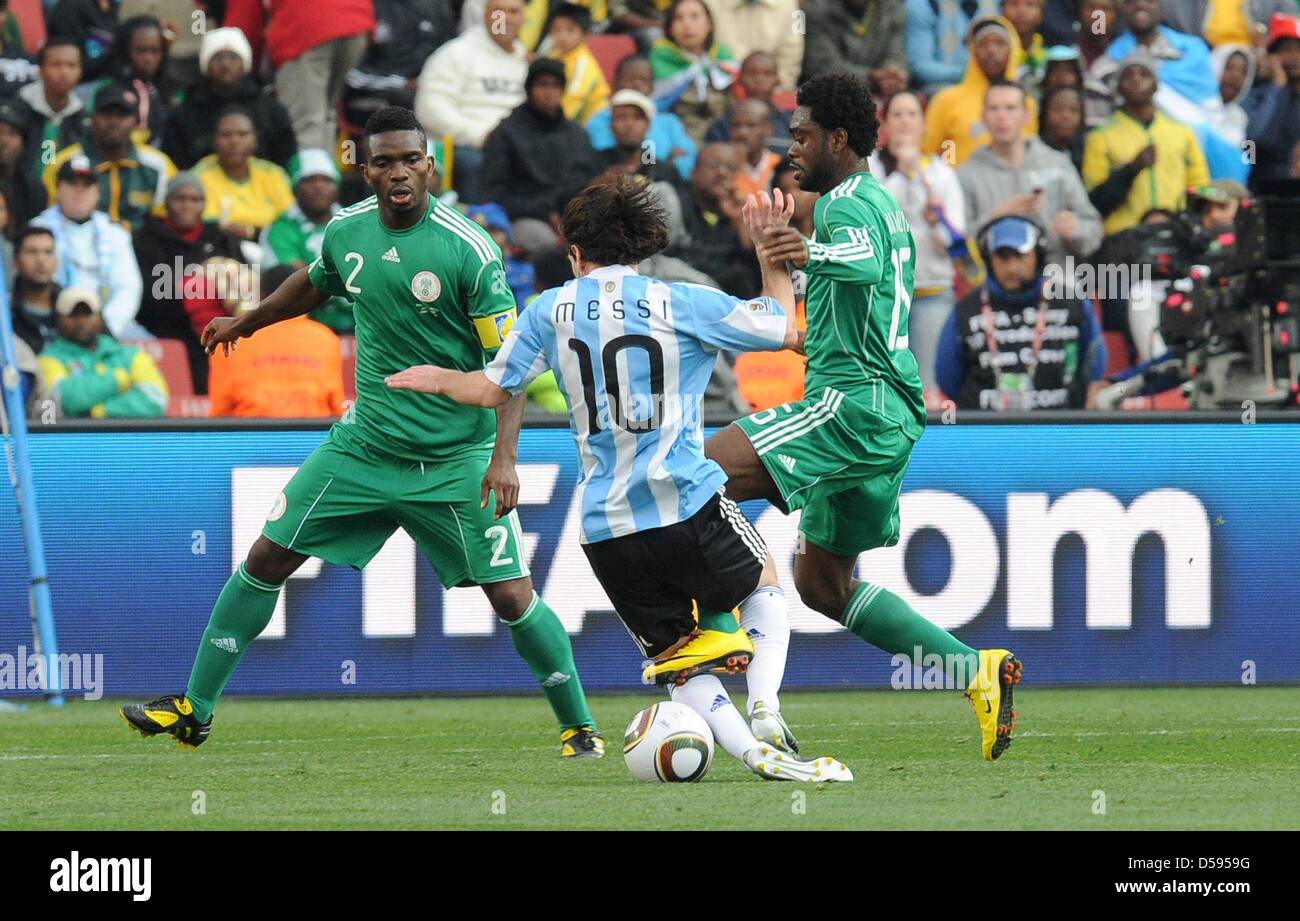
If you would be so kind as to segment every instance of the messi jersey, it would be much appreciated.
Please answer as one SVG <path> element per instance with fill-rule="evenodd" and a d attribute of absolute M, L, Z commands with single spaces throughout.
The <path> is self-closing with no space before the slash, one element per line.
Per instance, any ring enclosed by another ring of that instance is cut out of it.
<path fill-rule="evenodd" d="M 553 369 L 570 411 L 570 425 L 581 459 L 579 487 L 583 543 L 594 543 L 680 522 L 697 512 L 727 480 L 720 466 L 704 457 L 700 407 L 720 349 L 732 351 L 778 350 L 783 346 L 787 320 L 779 304 L 768 297 L 745 301 L 706 286 L 665 282 L 639 275 L 628 266 L 606 266 L 542 294 L 523 311 L 503 347 L 484 372 L 494 384 L 516 393 L 548 368 Z"/>
<path fill-rule="evenodd" d="M 918 438 L 927 423 L 917 363 L 908 343 L 908 318 L 914 279 L 916 248 L 906 216 L 891 193 L 866 171 L 852 174 L 814 204 L 814 236 L 808 245 L 806 308 L 807 326 L 805 349 L 809 359 L 805 393 L 817 393 L 828 387 L 852 396 L 864 393 L 881 380 L 900 396 L 904 418 L 895 419 L 913 439 Z"/>

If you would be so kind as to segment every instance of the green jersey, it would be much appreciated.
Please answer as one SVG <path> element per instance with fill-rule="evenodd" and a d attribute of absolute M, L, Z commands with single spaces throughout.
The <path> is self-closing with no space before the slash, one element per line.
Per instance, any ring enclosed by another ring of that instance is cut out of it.
<path fill-rule="evenodd" d="M 262 270 L 278 264 L 291 264 L 298 261 L 307 266 L 319 256 L 329 218 L 319 225 L 306 216 L 296 201 L 290 208 L 263 231 L 260 242 L 262 249 Z M 322 323 L 340 335 L 352 335 L 355 327 L 352 306 L 344 297 L 334 297 L 307 315 L 312 319 Z M 330 218 L 340 210 L 336 204 L 331 211 Z"/>
<path fill-rule="evenodd" d="M 345 444 L 359 443 L 400 459 L 441 461 L 494 443 L 495 414 L 489 410 L 462 406 L 445 397 L 387 388 L 384 378 L 413 365 L 429 364 L 466 371 L 481 370 L 500 347 L 516 316 L 514 297 L 506 278 L 499 248 L 486 232 L 454 209 L 429 198 L 426 215 L 406 230 L 393 230 L 382 224 L 375 196 L 340 211 L 327 226 L 319 255 L 308 268 L 311 284 L 319 290 L 352 301 L 356 324 L 356 402 L 333 429 L 330 437 Z"/>
<path fill-rule="evenodd" d="M 814 394 L 827 387 L 870 401 L 863 393 L 879 379 L 898 395 L 902 418 L 896 419 L 912 439 L 918 438 L 927 423 L 917 363 L 908 345 L 908 318 L 915 268 L 915 246 L 906 216 L 891 193 L 867 172 L 857 172 L 818 199 L 814 208 L 814 237 L 808 243 L 806 310 L 807 319 L 806 348 L 808 359 L 805 393 Z"/>

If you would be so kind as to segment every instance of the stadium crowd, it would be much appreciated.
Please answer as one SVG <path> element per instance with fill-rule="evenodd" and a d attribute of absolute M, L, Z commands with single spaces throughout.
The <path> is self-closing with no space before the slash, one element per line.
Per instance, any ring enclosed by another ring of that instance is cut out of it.
<path fill-rule="evenodd" d="M 1209 227 L 1230 222 L 1237 205 L 1264 181 L 1300 175 L 1300 10 L 1294 0 L 311 0 L 178 1 L 175 22 L 132 13 L 133 0 L 0 0 L 0 246 L 32 412 L 101 418 L 169 415 L 336 416 L 346 407 L 353 344 L 351 304 L 339 298 L 226 357 L 203 355 L 198 334 L 212 317 L 250 307 L 263 292 L 315 257 L 331 215 L 368 195 L 357 166 L 361 127 L 370 114 L 392 103 L 413 109 L 426 129 L 437 168 L 429 190 L 480 223 L 500 245 L 518 306 L 569 276 L 558 215 L 575 192 L 597 177 L 633 173 L 653 185 L 669 217 L 669 247 L 640 268 L 662 279 L 713 284 L 742 297 L 759 292 L 759 269 L 739 211 L 747 193 L 777 187 L 796 195 L 795 223 L 812 235 L 814 196 L 798 191 L 787 153 L 798 81 L 825 71 L 848 71 L 870 81 L 883 129 L 871 168 L 904 208 L 918 249 L 908 332 L 930 407 L 1083 409 L 1103 376 L 1152 355 L 1158 333 L 1126 297 L 1060 297 L 1038 310 L 1047 268 L 1124 259 L 1124 232 L 1189 209 Z M 705 409 L 732 415 L 802 398 L 803 359 L 786 352 L 721 356 Z M 564 411 L 554 380 L 540 379 L 529 393 L 537 412 Z"/>

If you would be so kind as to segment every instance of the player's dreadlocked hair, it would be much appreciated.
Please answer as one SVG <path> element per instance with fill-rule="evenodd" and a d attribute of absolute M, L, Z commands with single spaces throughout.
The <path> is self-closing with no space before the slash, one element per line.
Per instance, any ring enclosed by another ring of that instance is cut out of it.
<path fill-rule="evenodd" d="M 379 134 L 394 131 L 415 131 L 420 135 L 423 148 L 427 143 L 426 132 L 412 110 L 399 106 L 388 106 L 375 111 L 367 120 L 363 129 L 363 148 L 368 159 L 369 137 Z"/>
<path fill-rule="evenodd" d="M 656 193 L 643 176 L 624 175 L 592 184 L 569 202 L 562 217 L 562 232 L 567 241 L 580 247 L 584 260 L 602 265 L 635 265 L 667 246 L 667 216 L 659 204 Z"/>
<path fill-rule="evenodd" d="M 879 125 L 875 103 L 865 82 L 849 74 L 831 72 L 814 77 L 798 87 L 797 105 L 809 107 L 811 120 L 819 125 L 827 132 L 842 128 L 847 132 L 849 148 L 861 157 L 869 156 L 876 146 Z"/>

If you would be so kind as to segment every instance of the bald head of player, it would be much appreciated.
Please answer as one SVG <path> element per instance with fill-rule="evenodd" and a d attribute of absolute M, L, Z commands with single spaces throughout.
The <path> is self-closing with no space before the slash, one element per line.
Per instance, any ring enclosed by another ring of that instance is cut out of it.
<path fill-rule="evenodd" d="M 636 265 L 667 246 L 667 217 L 652 186 L 640 175 L 623 175 L 594 183 L 570 200 L 563 214 L 561 224 L 563 235 L 569 243 L 568 258 L 575 277 L 582 277 L 597 268 L 607 265 Z"/>
<path fill-rule="evenodd" d="M 792 143 L 789 154 L 800 189 L 821 194 L 831 190 L 853 173 L 869 170 L 867 159 L 875 148 L 879 126 L 875 103 L 865 82 L 847 73 L 826 73 L 813 78 L 799 87 L 797 98 L 798 105 L 791 118 Z"/>
<path fill-rule="evenodd" d="M 428 155 L 425 131 L 412 111 L 403 107 L 391 106 L 376 111 L 366 122 L 362 140 L 365 160 L 361 167 L 363 176 L 376 195 L 382 222 L 393 230 L 413 226 L 426 213 L 428 178 L 434 167 L 432 158 Z"/>

